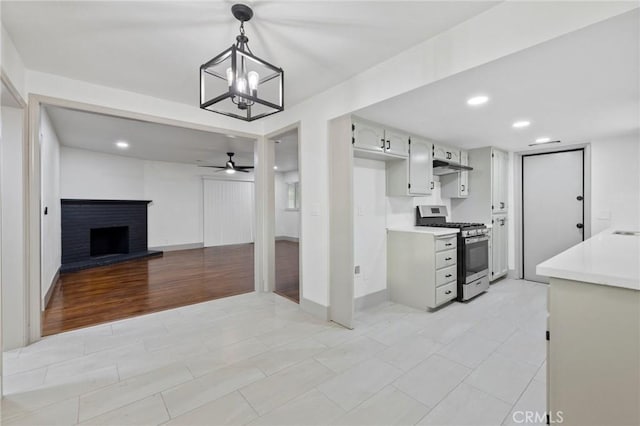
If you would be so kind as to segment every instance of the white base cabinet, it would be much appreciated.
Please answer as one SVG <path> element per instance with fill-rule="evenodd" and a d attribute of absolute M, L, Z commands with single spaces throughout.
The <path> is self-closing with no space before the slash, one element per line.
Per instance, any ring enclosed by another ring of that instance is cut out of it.
<path fill-rule="evenodd" d="M 547 408 L 552 424 L 560 424 L 569 426 L 640 425 L 640 291 L 630 289 L 573 281 L 551 277 L 549 289 L 549 338 L 547 344 Z"/>
<path fill-rule="evenodd" d="M 389 230 L 387 236 L 387 281 L 391 300 L 398 303 L 424 310 L 428 308 L 435 308 L 456 298 L 457 294 L 457 234 L 438 236 L 429 233 Z"/>

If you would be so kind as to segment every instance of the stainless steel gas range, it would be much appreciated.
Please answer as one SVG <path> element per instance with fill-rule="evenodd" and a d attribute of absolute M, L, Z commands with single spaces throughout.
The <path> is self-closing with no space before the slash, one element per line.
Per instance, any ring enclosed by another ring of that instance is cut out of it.
<path fill-rule="evenodd" d="M 447 206 L 428 206 L 422 205 L 416 207 L 416 226 L 454 228 L 459 229 L 457 245 L 457 269 L 458 285 L 457 300 L 465 301 L 470 299 L 489 289 L 489 234 L 486 225 L 479 223 L 458 223 L 446 221 L 447 213 Z"/>

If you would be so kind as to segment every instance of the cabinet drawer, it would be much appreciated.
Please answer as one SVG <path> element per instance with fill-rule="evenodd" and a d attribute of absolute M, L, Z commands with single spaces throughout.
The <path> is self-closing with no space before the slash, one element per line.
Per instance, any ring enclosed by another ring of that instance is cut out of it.
<path fill-rule="evenodd" d="M 456 282 L 457 278 L 457 266 L 456 265 L 438 270 L 436 272 L 436 286 L 438 287 L 449 283 L 453 281 Z"/>
<path fill-rule="evenodd" d="M 456 250 L 450 250 L 436 253 L 436 269 L 438 269 L 454 265 L 456 266 L 457 258 Z"/>
<path fill-rule="evenodd" d="M 450 300 L 454 299 L 457 295 L 457 283 L 454 282 L 449 284 L 436 288 L 436 305 L 439 305 Z"/>
<path fill-rule="evenodd" d="M 448 237 L 444 238 L 436 239 L 436 251 L 440 251 L 453 249 L 456 248 L 457 244 L 457 236 L 454 235 L 453 237 Z"/>

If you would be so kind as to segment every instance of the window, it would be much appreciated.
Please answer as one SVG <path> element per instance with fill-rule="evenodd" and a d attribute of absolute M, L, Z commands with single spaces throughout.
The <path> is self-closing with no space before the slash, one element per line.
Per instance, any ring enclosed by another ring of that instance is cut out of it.
<path fill-rule="evenodd" d="M 299 182 L 293 182 L 287 184 L 287 210 L 299 210 L 300 206 Z"/>

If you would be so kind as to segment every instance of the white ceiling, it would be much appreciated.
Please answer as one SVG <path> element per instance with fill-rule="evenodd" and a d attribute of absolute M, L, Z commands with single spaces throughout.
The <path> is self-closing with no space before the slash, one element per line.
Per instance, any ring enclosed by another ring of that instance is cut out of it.
<path fill-rule="evenodd" d="M 46 108 L 60 142 L 64 146 L 148 160 L 164 161 L 194 164 L 224 165 L 228 158 L 225 152 L 235 152 L 234 161 L 239 165 L 253 165 L 254 155 L 254 139 L 229 136 L 221 134 L 134 120 L 56 107 L 47 106 Z M 125 151 L 115 146 L 116 141 L 127 141 L 130 146 Z"/>
<path fill-rule="evenodd" d="M 200 65 L 230 46 L 238 33 L 238 23 L 230 13 L 231 1 L 188 2 L 184 1 L 140 1 L 136 2 L 100 1 L 8 1 L 2 0 L 2 19 L 28 68 L 132 91 L 194 105 L 198 102 L 198 69 Z M 285 69 L 285 103 L 291 105 L 322 91 L 406 49 L 480 13 L 495 5 L 498 1 L 422 1 L 404 2 L 382 1 L 249 1 L 255 12 L 254 19 L 245 25 L 251 48 L 257 55 Z"/>
<path fill-rule="evenodd" d="M 471 148 L 491 145 L 514 151 L 528 149 L 527 145 L 540 137 L 549 137 L 553 140 L 560 139 L 564 145 L 638 134 L 640 115 L 639 65 L 640 13 L 636 10 L 438 82 L 358 111 L 357 115 L 445 143 L 466 148 Z M 487 94 L 491 99 L 486 105 L 472 108 L 466 105 L 466 99 L 477 94 Z M 530 128 L 518 130 L 512 128 L 512 123 L 518 120 L 531 120 Z"/>

